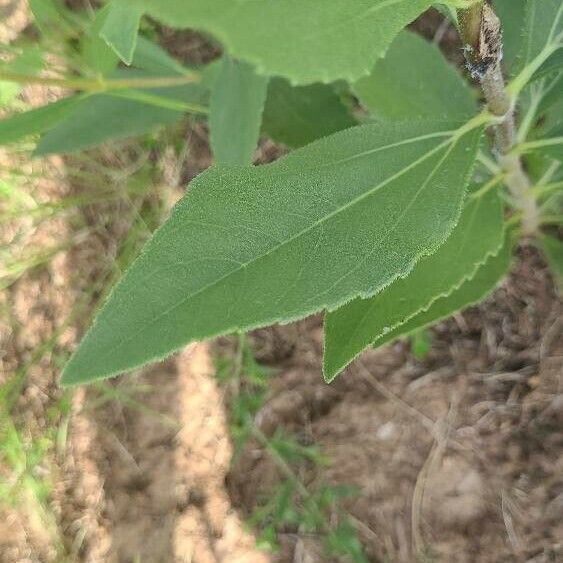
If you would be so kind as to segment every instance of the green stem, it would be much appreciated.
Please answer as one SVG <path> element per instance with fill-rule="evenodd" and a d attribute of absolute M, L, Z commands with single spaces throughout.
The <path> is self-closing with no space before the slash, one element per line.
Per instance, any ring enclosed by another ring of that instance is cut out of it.
<path fill-rule="evenodd" d="M 177 86 L 195 82 L 199 82 L 200 78 L 197 74 L 191 74 L 182 76 L 127 79 L 90 79 L 69 77 L 65 78 L 42 77 L 38 76 L 22 74 L 4 70 L 0 70 L 0 80 L 25 85 L 35 84 L 39 85 L 56 87 L 87 92 L 101 92 L 113 90 L 153 88 L 164 87 Z"/>

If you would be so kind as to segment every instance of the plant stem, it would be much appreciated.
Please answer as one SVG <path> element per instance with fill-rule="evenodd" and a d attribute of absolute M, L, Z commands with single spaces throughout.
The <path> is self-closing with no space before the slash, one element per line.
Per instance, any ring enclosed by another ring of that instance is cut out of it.
<path fill-rule="evenodd" d="M 60 78 L 44 77 L 22 74 L 4 70 L 0 70 L 0 80 L 22 84 L 36 84 L 90 92 L 101 92 L 113 90 L 152 88 L 176 86 L 199 81 L 200 79 L 198 75 L 192 74 L 180 76 L 130 79 L 110 79 Z"/>
<path fill-rule="evenodd" d="M 517 134 L 512 93 L 507 90 L 501 68 L 502 52 L 502 33 L 500 23 L 492 8 L 485 0 L 458 12 L 461 34 L 464 42 L 469 68 L 476 69 L 473 74 L 479 77 L 481 85 L 490 113 L 501 119 L 495 126 L 495 150 L 499 164 L 506 174 L 505 182 L 515 201 L 517 207 L 522 213 L 523 232 L 528 235 L 534 234 L 538 227 L 538 212 L 536 202 L 531 191 L 531 183 L 524 169 L 519 155 L 511 152 L 517 141 Z M 486 45 L 481 44 L 486 37 Z"/>

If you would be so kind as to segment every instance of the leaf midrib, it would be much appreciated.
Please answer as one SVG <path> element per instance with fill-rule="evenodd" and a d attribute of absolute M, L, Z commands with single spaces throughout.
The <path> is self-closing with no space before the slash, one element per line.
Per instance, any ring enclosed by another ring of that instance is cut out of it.
<path fill-rule="evenodd" d="M 271 248 L 267 252 L 244 263 L 238 268 L 232 270 L 224 275 L 185 297 L 159 314 L 146 325 L 133 333 L 129 333 L 128 337 L 109 349 L 105 353 L 98 356 L 98 360 L 105 359 L 119 348 L 134 339 L 141 333 L 160 321 L 176 309 L 180 307 L 187 301 L 196 297 L 202 293 L 252 264 L 264 259 L 271 254 L 301 237 L 333 217 L 343 212 L 367 198 L 419 165 L 452 142 L 457 143 L 459 136 L 452 134 L 451 138 L 441 143 L 398 172 L 394 174 L 377 185 L 336 210 L 331 212 L 281 243 Z M 367 151 L 359 156 L 397 146 L 397 142 L 380 148 L 373 151 Z M 427 135 L 414 139 L 410 139 L 403 144 L 408 144 L 427 139 Z"/>

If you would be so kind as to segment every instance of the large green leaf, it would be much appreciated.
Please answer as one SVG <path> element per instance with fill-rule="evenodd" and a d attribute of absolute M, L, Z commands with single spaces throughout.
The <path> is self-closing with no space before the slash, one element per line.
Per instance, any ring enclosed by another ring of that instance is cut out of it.
<path fill-rule="evenodd" d="M 326 308 L 332 310 L 358 295 L 369 297 L 401 276 L 406 275 L 420 258 L 437 250 L 458 221 L 466 180 L 473 164 L 482 129 L 476 122 L 461 129 L 446 121 L 359 126 L 320 140 L 271 164 L 257 167 L 213 167 L 194 180 L 188 192 L 115 289 L 65 369 L 63 383 L 72 384 L 109 376 L 163 357 L 190 341 L 277 322 L 287 322 Z"/>
<path fill-rule="evenodd" d="M 377 61 L 369 76 L 361 79 L 352 86 L 360 101 L 375 117 L 386 120 L 401 120 L 411 118 L 426 118 L 459 119 L 468 118 L 476 113 L 476 102 L 469 86 L 454 66 L 447 62 L 437 47 L 420 36 L 404 30 L 394 41 L 385 57 Z"/>
<path fill-rule="evenodd" d="M 301 147 L 320 138 L 353 126 L 356 122 L 338 96 L 331 85 L 317 84 L 306 86 L 292 86 L 287 80 L 280 78 L 273 78 L 270 82 L 263 117 L 263 130 L 273 139 L 293 148 Z"/>
<path fill-rule="evenodd" d="M 327 380 L 331 380 L 366 347 L 402 325 L 422 310 L 427 309 L 433 301 L 448 294 L 473 276 L 479 267 L 490 255 L 498 253 L 503 241 L 503 218 L 501 201 L 497 193 L 490 191 L 481 196 L 471 197 L 465 206 L 458 224 L 444 245 L 434 254 L 419 261 L 407 277 L 398 280 L 370 299 L 357 299 L 326 315 L 325 324 L 325 340 L 324 373 Z"/>
<path fill-rule="evenodd" d="M 247 63 L 233 60 L 228 56 L 224 56 L 219 73 L 215 80 L 211 96 L 209 123 L 211 144 L 214 156 L 215 162 L 228 165 L 243 165 L 251 163 L 259 136 L 262 113 L 266 96 L 268 81 L 266 77 L 257 75 L 252 66 Z"/>
<path fill-rule="evenodd" d="M 109 6 L 109 10 L 99 34 L 115 52 L 123 62 L 129 65 L 131 64 L 137 41 L 138 31 L 142 10 L 140 6 L 133 4 L 113 1 Z"/>
<path fill-rule="evenodd" d="M 430 0 L 154 0 L 133 0 L 144 6 L 150 15 L 170 26 L 196 28 L 209 32 L 223 43 L 232 56 L 246 60 L 255 65 L 262 74 L 286 76 L 294 83 L 330 82 L 339 79 L 355 80 L 368 73 L 376 59 L 383 55 L 397 33 L 432 4 Z M 121 0 L 129 5 L 132 0 Z"/>
<path fill-rule="evenodd" d="M 466 281 L 449 295 L 442 297 L 433 302 L 428 309 L 420 312 L 402 325 L 381 336 L 371 344 L 375 347 L 379 347 L 403 335 L 408 334 L 446 318 L 458 311 L 478 303 L 486 297 L 497 285 L 506 274 L 510 265 L 511 255 L 511 244 L 507 240 L 498 254 L 489 258 L 485 264 L 480 267 L 472 278 Z"/>

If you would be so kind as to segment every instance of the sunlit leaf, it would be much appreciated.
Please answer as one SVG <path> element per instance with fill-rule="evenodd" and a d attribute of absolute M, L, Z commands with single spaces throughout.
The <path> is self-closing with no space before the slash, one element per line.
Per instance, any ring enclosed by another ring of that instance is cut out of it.
<path fill-rule="evenodd" d="M 256 167 L 214 167 L 197 177 L 164 226 L 157 231 L 137 261 L 123 277 L 65 369 L 62 383 L 71 384 L 107 377 L 163 357 L 188 342 L 238 330 L 297 319 L 323 309 L 333 310 L 356 296 L 369 297 L 399 278 L 408 274 L 420 258 L 436 251 L 453 229 L 459 217 L 466 182 L 482 132 L 478 122 L 460 129 L 448 122 L 417 122 L 413 123 L 362 126 L 343 131 L 298 150 L 272 164 Z"/>

